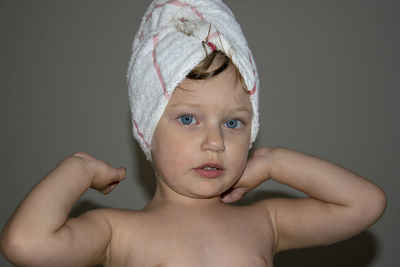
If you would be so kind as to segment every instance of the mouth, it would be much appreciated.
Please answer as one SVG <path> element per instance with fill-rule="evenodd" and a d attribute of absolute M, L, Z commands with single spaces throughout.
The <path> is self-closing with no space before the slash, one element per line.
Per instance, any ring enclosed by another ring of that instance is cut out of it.
<path fill-rule="evenodd" d="M 215 167 L 207 167 L 209 166 L 202 168 L 205 170 L 219 170 L 219 168 Z"/>
<path fill-rule="evenodd" d="M 208 178 L 216 178 L 220 176 L 224 173 L 224 170 L 222 166 L 218 164 L 212 163 L 207 163 L 195 168 L 195 171 L 203 177 Z"/>

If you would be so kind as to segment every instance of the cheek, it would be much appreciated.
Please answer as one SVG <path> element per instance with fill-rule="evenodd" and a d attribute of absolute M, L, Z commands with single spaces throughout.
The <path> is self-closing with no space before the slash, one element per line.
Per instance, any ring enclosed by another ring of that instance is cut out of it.
<path fill-rule="evenodd" d="M 249 140 L 244 139 L 246 140 L 241 139 L 243 140 L 232 140 L 232 142 L 230 142 L 230 146 L 227 146 L 227 151 L 226 151 L 229 156 L 229 162 L 232 167 L 237 173 L 241 174 L 244 169 L 247 162 L 248 155 L 249 151 Z"/>
<path fill-rule="evenodd" d="M 164 131 L 162 135 L 155 135 L 152 144 L 152 155 L 153 159 L 156 169 L 162 172 L 166 175 L 169 173 L 175 173 L 177 169 L 173 166 L 184 166 L 185 160 L 183 159 L 188 158 L 186 154 L 187 154 L 188 146 L 184 144 L 187 143 L 182 138 L 178 138 L 178 134 Z"/>

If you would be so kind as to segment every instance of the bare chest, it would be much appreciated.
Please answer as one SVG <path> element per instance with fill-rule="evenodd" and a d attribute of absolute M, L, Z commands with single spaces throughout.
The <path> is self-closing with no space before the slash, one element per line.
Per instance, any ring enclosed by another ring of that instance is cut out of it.
<path fill-rule="evenodd" d="M 143 218 L 143 222 L 136 230 L 125 235 L 121 240 L 121 247 L 128 247 L 123 266 L 172 266 L 176 267 L 183 266 L 207 266 L 211 267 L 216 266 L 220 267 L 227 266 L 244 266 L 259 267 L 272 266 L 273 248 L 273 232 L 266 221 L 258 221 L 248 216 L 238 216 L 206 217 L 194 215 L 183 218 L 172 216 L 158 216 L 151 218 Z"/>

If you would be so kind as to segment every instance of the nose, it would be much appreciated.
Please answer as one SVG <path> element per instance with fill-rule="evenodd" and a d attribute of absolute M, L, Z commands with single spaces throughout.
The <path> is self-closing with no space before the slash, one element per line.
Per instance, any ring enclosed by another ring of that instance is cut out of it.
<path fill-rule="evenodd" d="M 221 127 L 214 127 L 210 126 L 205 129 L 205 132 L 203 141 L 201 145 L 202 150 L 206 150 L 216 152 L 221 152 L 225 151 L 224 139 L 222 131 L 223 130 L 219 128 Z"/>

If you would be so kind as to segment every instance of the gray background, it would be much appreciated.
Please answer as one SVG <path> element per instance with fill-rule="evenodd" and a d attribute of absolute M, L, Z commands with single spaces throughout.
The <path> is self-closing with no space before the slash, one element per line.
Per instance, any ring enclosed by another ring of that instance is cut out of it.
<path fill-rule="evenodd" d="M 400 191 L 399 124 L 399 43 L 400 7 L 399 1 L 321 1 L 317 0 L 241 1 L 225 1 L 234 12 L 245 33 L 256 60 L 261 80 L 261 132 L 255 146 L 286 146 L 328 159 L 344 166 L 372 180 L 383 188 L 389 200 L 385 215 L 368 231 L 346 241 L 327 247 L 297 250 L 279 254 L 275 261 L 275 266 L 375 266 L 399 266 L 398 239 Z M 132 39 L 149 1 L 82 1 L 8 1 L 0 0 L 0 128 L 1 206 L 0 227 L 4 226 L 6 220 L 32 186 L 61 160 L 75 151 L 84 151 L 117 165 L 128 167 L 128 178 L 108 197 L 89 189 L 73 210 L 74 215 L 88 209 L 100 206 L 139 209 L 150 199 L 154 184 L 151 169 L 131 137 L 125 73 L 130 53 Z M 300 193 L 273 182 L 266 182 L 247 196 L 243 203 L 275 195 L 296 196 Z M 2 256 L 0 266 L 10 266 Z"/>

